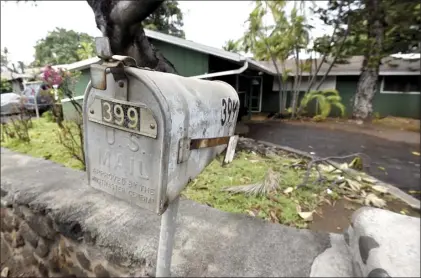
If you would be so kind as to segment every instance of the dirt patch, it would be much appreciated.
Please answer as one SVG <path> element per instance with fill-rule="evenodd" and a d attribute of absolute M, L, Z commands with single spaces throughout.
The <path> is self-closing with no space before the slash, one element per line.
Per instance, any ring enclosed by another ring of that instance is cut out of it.
<path fill-rule="evenodd" d="M 420 121 L 419 119 L 415 119 L 396 117 L 389 116 L 381 119 L 375 119 L 371 122 L 375 125 L 377 125 L 389 128 L 403 130 L 418 132 L 420 131 Z"/>
<path fill-rule="evenodd" d="M 341 199 L 337 201 L 332 201 L 332 205 L 326 203 L 322 205 L 314 215 L 313 222 L 309 226 L 310 230 L 327 232 L 332 233 L 342 233 L 350 224 L 352 215 L 354 211 L 362 207 L 361 205 L 348 201 L 344 199 Z M 414 210 L 404 203 L 400 201 L 396 200 L 392 200 L 387 202 L 387 209 L 394 212 L 403 214 L 415 217 L 420 217 L 419 211 Z"/>
<path fill-rule="evenodd" d="M 354 210 L 348 209 L 346 207 L 350 202 L 342 199 L 332 203 L 332 205 L 324 204 L 321 206 L 316 214 L 314 214 L 313 222 L 309 226 L 309 230 L 320 231 L 335 233 L 342 233 L 344 229 L 348 227 L 350 222 L 351 217 Z"/>

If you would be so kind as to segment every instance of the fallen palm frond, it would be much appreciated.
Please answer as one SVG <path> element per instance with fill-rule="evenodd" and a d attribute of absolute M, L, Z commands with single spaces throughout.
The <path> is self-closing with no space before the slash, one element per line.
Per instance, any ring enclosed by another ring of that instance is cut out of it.
<path fill-rule="evenodd" d="M 235 194 L 244 194 L 248 196 L 268 196 L 272 193 L 277 192 L 286 195 L 290 195 L 293 191 L 301 189 L 299 188 L 307 185 L 310 177 L 314 180 L 312 184 L 318 184 L 322 186 L 327 186 L 328 194 L 332 194 L 332 189 L 336 188 L 336 192 L 346 199 L 350 201 L 364 205 L 382 208 L 386 206 L 386 202 L 375 194 L 383 194 L 387 193 L 387 189 L 383 186 L 377 185 L 375 180 L 365 176 L 365 173 L 356 174 L 350 170 L 355 169 L 363 170 L 364 166 L 361 156 L 365 154 L 357 153 L 348 155 L 337 157 L 327 157 L 325 158 L 313 157 L 310 161 L 305 159 L 295 159 L 289 160 L 289 164 L 282 163 L 283 167 L 300 171 L 305 170 L 303 182 L 296 186 L 290 186 L 286 188 L 280 188 L 280 174 L 274 171 L 270 168 L 266 174 L 262 182 L 253 184 L 227 187 L 221 190 Z M 345 159 L 354 157 L 353 162 L 340 164 L 331 162 L 331 159 Z M 312 212 L 304 212 L 299 216 L 303 219 L 311 219 Z"/>
<path fill-rule="evenodd" d="M 266 174 L 263 182 L 254 184 L 237 186 L 230 187 L 224 188 L 221 190 L 226 191 L 235 194 L 242 193 L 253 196 L 267 195 L 272 192 L 278 189 L 279 185 L 279 182 L 280 174 L 275 172 L 270 168 Z"/>
<path fill-rule="evenodd" d="M 342 173 L 349 176 L 354 179 L 356 177 L 347 169 L 354 168 L 359 168 L 363 169 L 364 165 L 361 157 L 364 156 L 369 160 L 368 156 L 362 153 L 355 153 L 350 155 L 340 156 L 335 156 L 322 158 L 314 156 L 307 165 L 307 170 L 304 177 L 303 182 L 297 186 L 297 189 L 306 186 L 308 182 L 313 167 L 315 168 L 319 175 L 318 181 L 317 179 L 316 182 L 324 181 L 327 179 L 322 175 L 321 171 L 331 173 Z M 354 157 L 354 159 L 350 164 L 346 163 L 340 164 L 332 163 L 331 160 L 334 159 L 345 159 Z"/>

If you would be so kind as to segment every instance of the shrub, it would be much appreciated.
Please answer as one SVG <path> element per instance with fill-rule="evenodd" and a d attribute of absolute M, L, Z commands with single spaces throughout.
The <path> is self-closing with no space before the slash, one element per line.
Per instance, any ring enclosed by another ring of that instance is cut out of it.
<path fill-rule="evenodd" d="M 323 91 L 311 91 L 305 95 L 301 101 L 299 110 L 301 113 L 305 113 L 305 110 L 311 101 L 315 99 L 319 102 L 319 108 L 316 112 L 316 116 L 320 116 L 320 119 L 325 119 L 331 114 L 332 106 L 336 106 L 340 110 L 342 118 L 345 114 L 345 106 L 341 103 L 341 98 L 337 90 L 325 90 Z"/>
<path fill-rule="evenodd" d="M 53 122 L 55 121 L 54 118 L 53 112 L 50 110 L 47 111 L 42 114 L 42 117 L 46 119 L 47 122 Z"/>

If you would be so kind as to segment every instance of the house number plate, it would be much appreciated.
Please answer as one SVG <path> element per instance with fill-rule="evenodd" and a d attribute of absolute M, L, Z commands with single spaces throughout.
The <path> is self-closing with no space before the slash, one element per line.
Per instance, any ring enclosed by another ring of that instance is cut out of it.
<path fill-rule="evenodd" d="M 88 119 L 93 122 L 125 131 L 155 138 L 157 137 L 157 124 L 154 118 L 152 111 L 144 105 L 100 96 L 95 96 L 94 100 L 89 107 L 88 114 Z"/>

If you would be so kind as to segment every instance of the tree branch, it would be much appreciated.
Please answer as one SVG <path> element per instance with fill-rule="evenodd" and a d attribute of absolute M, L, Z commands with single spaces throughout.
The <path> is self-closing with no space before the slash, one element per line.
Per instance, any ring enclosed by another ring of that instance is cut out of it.
<path fill-rule="evenodd" d="M 177 73 L 174 65 L 163 56 L 148 40 L 142 26 L 142 21 L 156 10 L 165 0 L 120 1 L 112 0 L 87 0 L 95 15 L 95 20 L 98 28 L 104 36 L 109 38 L 111 47 L 113 54 L 129 56 L 135 59 L 139 67 L 147 67 L 157 71 L 175 73 Z"/>
<path fill-rule="evenodd" d="M 351 19 L 350 15 L 347 20 L 347 29 L 345 33 L 342 41 L 332 62 L 322 78 L 319 82 L 316 88 L 316 91 L 319 90 L 320 86 L 321 86 L 328 75 L 335 64 L 338 58 L 341 54 L 341 52 L 344 46 L 350 30 Z M 350 6 L 348 3 L 348 7 L 350 10 Z"/>
<path fill-rule="evenodd" d="M 307 89 L 306 94 L 311 90 L 311 88 L 315 81 L 320 70 L 326 59 L 328 52 L 326 51 L 327 52 L 323 53 L 322 59 L 320 63 L 316 68 L 316 70 L 310 81 Z M 329 43 L 329 47 L 331 47 L 332 43 L 334 42 L 336 30 L 339 28 L 339 20 L 336 20 L 334 29 Z M 337 16 L 340 16 L 342 11 L 343 5 L 343 1 L 340 2 L 339 11 L 339 15 Z"/>
<path fill-rule="evenodd" d="M 313 165 L 315 165 L 317 171 L 318 171 L 319 175 L 319 179 L 323 179 L 323 178 L 318 168 L 318 163 L 322 162 L 326 162 L 328 164 L 332 166 L 336 169 L 341 171 L 350 176 L 351 176 L 353 179 L 355 175 L 353 175 L 344 169 L 341 169 L 337 164 L 329 162 L 333 159 L 345 159 L 353 157 L 364 156 L 369 160 L 369 156 L 363 153 L 353 153 L 353 154 L 342 156 L 333 156 L 321 158 L 319 157 L 313 157 L 307 166 L 307 170 L 304 177 L 303 181 L 299 186 L 298 184 L 297 189 L 306 186 L 308 182 Z"/>

